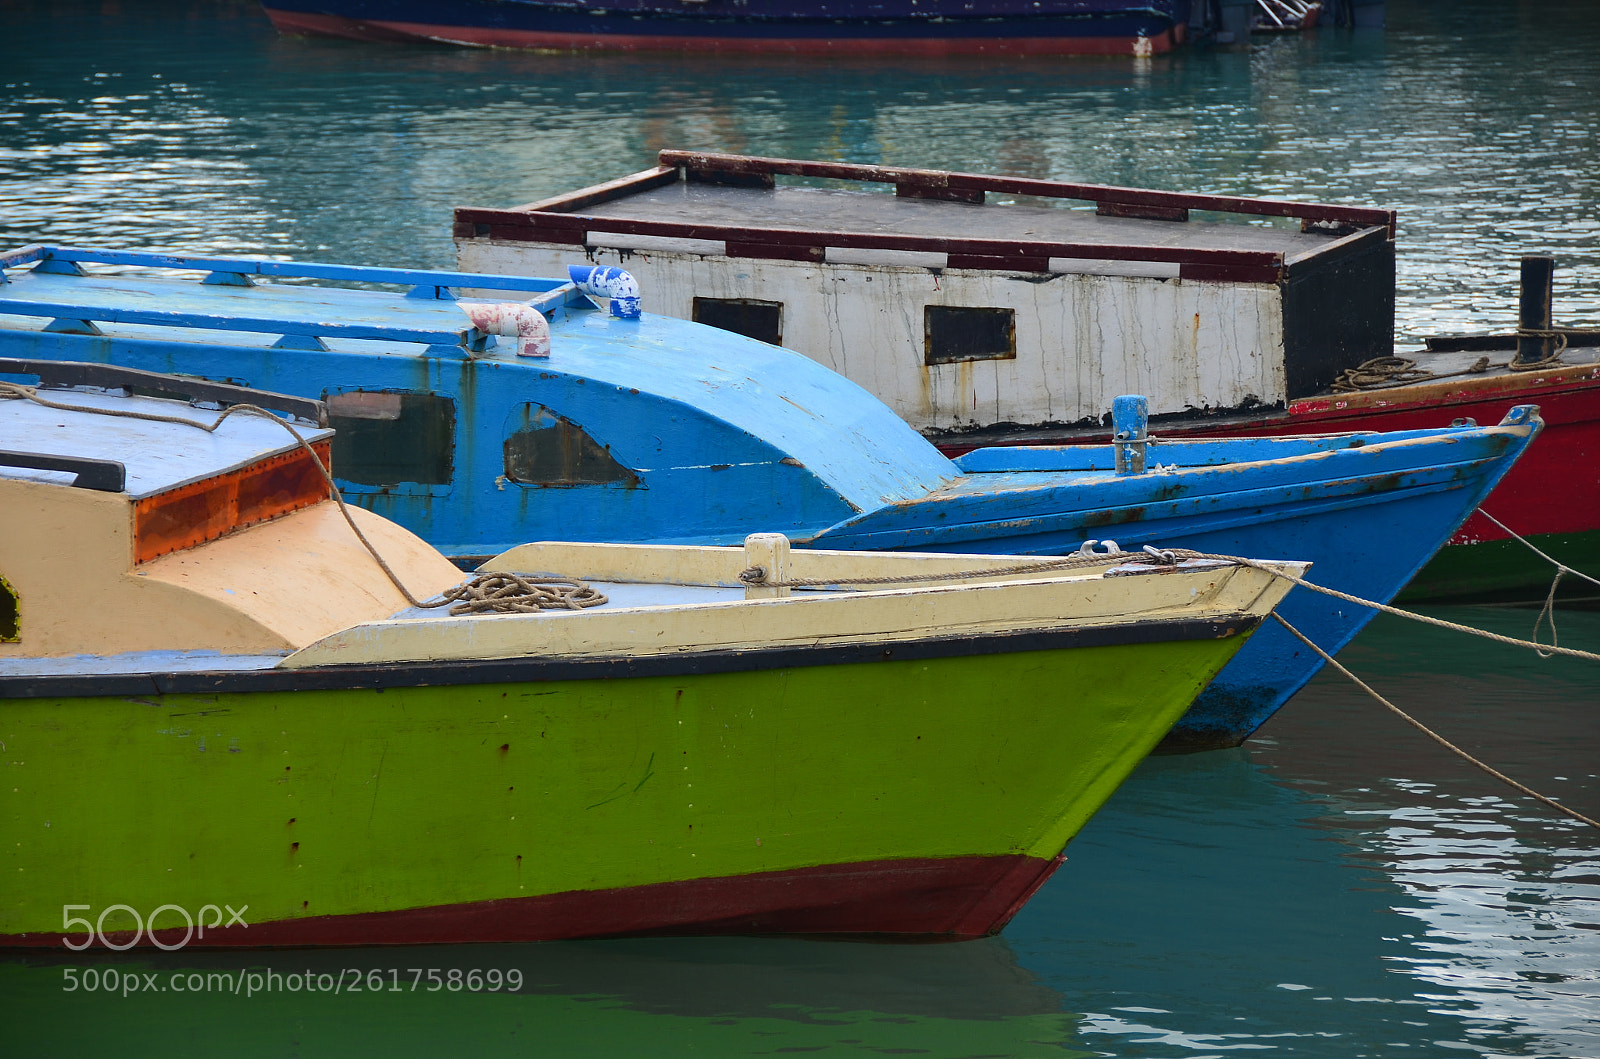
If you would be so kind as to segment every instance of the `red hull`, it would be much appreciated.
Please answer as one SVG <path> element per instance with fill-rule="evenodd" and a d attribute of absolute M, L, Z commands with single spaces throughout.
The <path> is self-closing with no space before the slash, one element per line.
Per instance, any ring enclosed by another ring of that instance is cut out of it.
<path fill-rule="evenodd" d="M 1182 43 L 1184 26 L 1148 38 L 1110 37 L 835 38 L 827 39 L 770 37 L 755 38 L 622 34 L 585 34 L 351 19 L 338 16 L 267 9 L 267 13 L 276 28 L 285 34 L 325 36 L 368 41 L 425 41 L 485 47 L 532 50 L 697 51 L 763 54 L 778 53 L 832 55 L 909 55 L 932 56 L 967 54 L 1104 55 L 1166 54 Z"/>
<path fill-rule="evenodd" d="M 954 940 L 998 933 L 1063 860 L 1010 855 L 901 859 L 815 867 L 760 874 L 518 898 L 417 909 L 251 923 L 247 928 L 232 927 L 190 940 L 182 947 L 235 948 L 520 942 L 651 934 L 864 934 L 928 936 Z M 51 948 L 63 945 L 59 933 L 0 935 L 0 947 Z M 162 945 L 175 948 L 185 938 L 182 930 L 160 931 Z M 122 944 L 128 936 L 112 934 L 112 944 Z M 152 945 L 147 935 L 139 947 Z"/>

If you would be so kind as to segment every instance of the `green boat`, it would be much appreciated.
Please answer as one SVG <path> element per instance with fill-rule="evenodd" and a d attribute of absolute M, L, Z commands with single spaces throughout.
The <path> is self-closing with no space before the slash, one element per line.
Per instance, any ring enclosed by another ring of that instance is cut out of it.
<path fill-rule="evenodd" d="M 663 933 L 849 933 L 967 937 L 997 932 L 1061 862 L 1063 848 L 1289 588 L 1270 571 L 1212 561 L 1083 553 L 1074 560 L 789 550 L 781 535 L 756 534 L 741 548 L 529 544 L 497 556 L 472 582 L 517 583 L 554 604 L 512 613 L 429 607 L 463 575 L 424 542 L 372 513 L 340 506 L 319 467 L 329 444 L 314 402 L 300 402 L 299 440 L 275 417 L 235 413 L 207 432 L 217 414 L 168 399 L 132 396 L 121 390 L 28 391 L 0 404 L 0 726 L 5 784 L 0 945 L 89 949 L 460 943 Z M 194 382 L 223 404 L 274 399 Z"/>

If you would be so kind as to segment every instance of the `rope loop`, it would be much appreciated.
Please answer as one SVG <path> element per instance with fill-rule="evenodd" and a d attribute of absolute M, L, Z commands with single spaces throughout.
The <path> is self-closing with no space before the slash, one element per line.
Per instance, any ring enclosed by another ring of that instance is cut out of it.
<path fill-rule="evenodd" d="M 507 573 L 483 573 L 458 586 L 447 589 L 438 600 L 419 604 L 420 608 L 429 609 L 451 605 L 448 613 L 453 616 L 498 613 L 530 613 L 545 610 L 579 610 L 607 604 L 608 598 L 581 579 L 561 577 L 538 577 Z"/>

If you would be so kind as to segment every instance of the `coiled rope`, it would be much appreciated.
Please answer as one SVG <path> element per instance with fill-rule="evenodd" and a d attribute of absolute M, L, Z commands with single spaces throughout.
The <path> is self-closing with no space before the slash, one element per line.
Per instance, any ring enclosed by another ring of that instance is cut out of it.
<path fill-rule="evenodd" d="M 413 595 L 355 522 L 323 459 L 291 423 L 268 410 L 252 404 L 235 404 L 224 410 L 209 424 L 178 416 L 55 402 L 39 396 L 35 387 L 0 381 L 0 399 L 25 399 L 50 409 L 89 413 L 190 426 L 209 433 L 217 430 L 225 420 L 236 413 L 263 417 L 283 427 L 312 459 L 347 525 L 393 585 L 413 608 L 433 609 L 453 604 L 450 615 L 529 612 L 546 609 L 580 609 L 605 604 L 609 599 L 581 580 L 566 578 L 533 578 L 501 574 L 478 574 L 461 585 L 448 589 L 438 601 L 424 602 Z"/>
<path fill-rule="evenodd" d="M 1517 328 L 1514 337 L 1552 339 L 1557 342 L 1550 353 L 1535 361 L 1492 363 L 1487 356 L 1481 357 L 1469 367 L 1452 372 L 1436 372 L 1418 367 L 1415 359 L 1397 356 L 1383 356 L 1370 359 L 1354 368 L 1345 369 L 1329 386 L 1332 391 L 1341 393 L 1390 388 L 1500 370 L 1523 372 L 1540 370 L 1560 364 L 1562 355 L 1569 346 L 1569 336 L 1584 335 L 1600 335 L 1600 329 L 1568 328 Z"/>

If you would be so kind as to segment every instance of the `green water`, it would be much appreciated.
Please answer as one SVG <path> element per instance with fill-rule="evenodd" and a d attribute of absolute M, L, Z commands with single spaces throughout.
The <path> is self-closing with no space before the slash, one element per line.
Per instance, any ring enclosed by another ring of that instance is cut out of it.
<path fill-rule="evenodd" d="M 450 208 L 513 205 L 643 168 L 666 146 L 1006 172 L 1040 177 L 1389 206 L 1401 211 L 1399 330 L 1409 336 L 1511 325 L 1517 254 L 1545 250 L 1558 255 L 1557 319 L 1600 327 L 1600 36 L 1593 3 L 1390 0 L 1386 34 L 1332 31 L 1156 60 L 851 62 L 513 54 L 280 39 L 251 6 L 198 0 L 0 2 L 0 243 L 50 242 L 278 255 L 373 264 L 450 266 Z M 789 939 L 682 939 L 389 950 L 78 957 L 65 951 L 0 957 L 0 1055 L 827 1055 L 1224 1057 L 1232 1055 L 1600 1057 L 1600 836 L 1507 791 L 1324 673 L 1242 750 L 1149 760 L 1072 845 L 1067 863 L 1000 938 L 958 945 L 884 945 Z M 1342 657 L 1398 702 L 1492 764 L 1592 815 L 1600 813 L 1600 666 L 1525 654 L 1380 617 Z M 285 976 L 272 992 L 189 991 L 189 976 L 252 972 Z M 1531 611 L 1455 607 L 1438 613 L 1524 635 Z M 1600 614 L 1563 613 L 1561 642 L 1600 649 Z M 519 971 L 520 989 L 472 992 L 464 983 L 470 970 Z M 85 970 L 135 975 L 137 992 L 84 991 Z M 399 988 L 307 992 L 305 975 L 348 986 L 356 970 Z"/>

